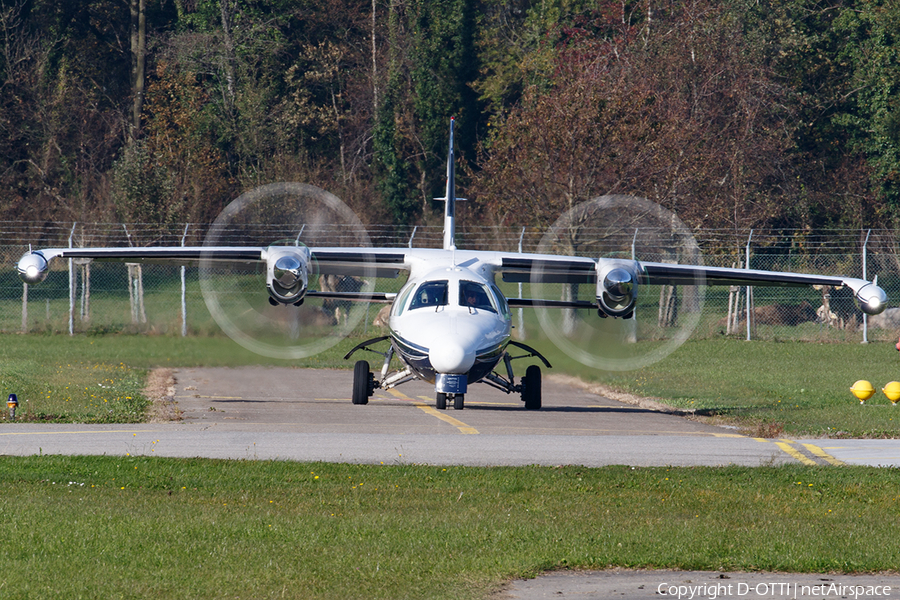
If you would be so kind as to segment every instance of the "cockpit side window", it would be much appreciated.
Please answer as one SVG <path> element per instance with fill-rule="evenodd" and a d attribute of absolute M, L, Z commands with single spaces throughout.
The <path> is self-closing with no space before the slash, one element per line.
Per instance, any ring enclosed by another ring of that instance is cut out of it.
<path fill-rule="evenodd" d="M 403 311 L 411 293 L 415 287 L 415 286 L 411 284 L 405 289 L 401 290 L 399 297 L 394 303 L 392 307 L 392 312 L 398 317 Z"/>
<path fill-rule="evenodd" d="M 491 287 L 493 291 L 499 305 L 501 314 L 506 317 L 509 317 L 510 313 L 508 304 L 505 297 L 496 285 L 492 285 Z"/>
<path fill-rule="evenodd" d="M 443 306 L 448 304 L 448 280 L 440 280 L 438 281 L 429 281 L 420 285 L 415 292 L 409 307 L 410 310 L 421 308 Z"/>
<path fill-rule="evenodd" d="M 491 301 L 489 292 L 484 285 L 476 282 L 461 280 L 459 283 L 459 305 L 463 307 L 470 307 L 481 310 L 486 310 L 497 313 L 497 309 Z"/>

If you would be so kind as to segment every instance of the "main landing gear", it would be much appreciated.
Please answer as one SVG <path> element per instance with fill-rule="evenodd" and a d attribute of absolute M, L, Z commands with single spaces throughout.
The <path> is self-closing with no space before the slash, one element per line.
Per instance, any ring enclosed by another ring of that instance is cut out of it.
<path fill-rule="evenodd" d="M 539 366 L 535 365 L 530 365 L 526 370 L 526 374 L 522 379 L 520 384 L 521 390 L 521 398 L 524 403 L 526 410 L 539 410 L 541 407 L 541 371 Z"/>
<path fill-rule="evenodd" d="M 511 356 L 507 351 L 502 358 L 506 368 L 507 378 L 505 378 L 495 372 L 490 373 L 484 378 L 483 382 L 509 394 L 514 393 L 519 393 L 527 410 L 539 410 L 541 406 L 541 370 L 539 365 L 531 365 L 527 367 L 525 375 L 521 377 L 519 385 L 515 384 L 511 363 L 513 359 L 535 357 L 542 361 L 547 368 L 551 368 L 550 363 L 536 350 L 520 342 L 510 341 L 510 346 L 517 347 L 528 352 L 528 354 L 517 356 Z"/>
<path fill-rule="evenodd" d="M 387 341 L 389 337 L 385 336 L 365 341 L 358 345 L 343 358 L 348 359 L 355 351 L 363 349 L 381 355 L 384 359 L 380 375 L 378 378 L 371 372 L 369 362 L 364 360 L 357 361 L 354 366 L 352 397 L 352 403 L 356 405 L 365 405 L 376 389 L 390 389 L 401 384 L 418 378 L 409 367 L 388 374 L 389 367 L 393 354 L 393 348 L 389 347 L 387 352 L 380 352 L 369 347 L 377 343 Z M 520 342 L 510 341 L 509 346 L 525 350 L 527 354 L 512 357 L 509 352 L 504 352 L 502 360 L 506 368 L 506 378 L 492 371 L 480 381 L 508 394 L 514 393 L 519 394 L 526 410 L 539 410 L 542 404 L 541 397 L 541 368 L 537 365 L 528 366 L 524 376 L 520 378 L 519 383 L 515 383 L 511 362 L 516 359 L 534 357 L 538 358 L 547 368 L 551 368 L 550 363 L 536 350 Z M 451 400 L 455 410 L 463 410 L 465 403 L 465 394 L 436 393 L 435 405 L 438 410 L 446 410 Z"/>
<path fill-rule="evenodd" d="M 368 403 L 368 398 L 373 395 L 375 387 L 375 382 L 373 373 L 369 369 L 369 363 L 363 359 L 355 363 L 353 380 L 352 401 L 353 405 L 364 405 Z"/>
<path fill-rule="evenodd" d="M 343 357 L 347 361 L 357 350 L 367 350 L 383 357 L 382 367 L 378 376 L 372 373 L 368 361 L 362 360 L 355 362 L 352 395 L 352 404 L 365 405 L 373 394 L 375 389 L 389 389 L 416 378 L 412 371 L 408 367 L 401 370 L 388 373 L 393 354 L 393 348 L 389 346 L 386 352 L 375 350 L 370 346 L 390 340 L 388 335 L 364 341 L 356 346 Z"/>

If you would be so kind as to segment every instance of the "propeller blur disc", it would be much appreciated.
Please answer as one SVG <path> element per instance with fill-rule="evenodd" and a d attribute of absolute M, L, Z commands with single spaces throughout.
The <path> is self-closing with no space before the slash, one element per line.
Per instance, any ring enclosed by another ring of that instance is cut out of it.
<path fill-rule="evenodd" d="M 637 300 L 633 318 L 600 318 L 596 309 L 562 309 L 536 304 L 535 311 L 543 331 L 552 342 L 570 357 L 588 366 L 607 371 L 623 371 L 637 369 L 662 360 L 688 339 L 700 320 L 705 293 L 705 281 L 700 278 L 693 285 L 663 286 L 642 284 L 637 286 Z M 574 207 L 559 218 L 544 236 L 538 249 L 538 253 L 603 258 L 634 259 L 638 261 L 702 265 L 702 256 L 696 241 L 688 229 L 675 214 L 644 198 L 622 195 L 608 195 L 598 197 Z M 582 300 L 596 303 L 596 275 L 590 283 L 548 283 L 538 269 L 532 273 L 531 294 L 533 298 L 547 300 Z"/>
<path fill-rule="evenodd" d="M 201 290 L 209 311 L 222 330 L 237 343 L 258 354 L 275 358 L 294 359 L 308 357 L 332 347 L 354 330 L 370 309 L 368 303 L 306 297 L 300 305 L 271 305 L 266 287 L 266 264 L 258 262 L 228 262 L 219 260 L 211 253 L 202 253 L 199 270 Z M 311 185 L 296 183 L 276 183 L 258 187 L 243 194 L 227 206 L 212 225 L 204 241 L 204 248 L 228 246 L 291 246 L 361 248 L 370 246 L 366 230 L 356 215 L 336 196 Z M 374 265 L 365 265 L 361 277 L 319 274 L 314 256 L 308 266 L 308 290 L 371 292 L 374 287 Z"/>

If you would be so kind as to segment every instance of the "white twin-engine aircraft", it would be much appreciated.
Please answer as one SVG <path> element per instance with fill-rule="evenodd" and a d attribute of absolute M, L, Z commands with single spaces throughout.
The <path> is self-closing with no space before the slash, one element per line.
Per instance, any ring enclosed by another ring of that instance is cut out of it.
<path fill-rule="evenodd" d="M 383 356 L 383 366 L 376 377 L 364 359 L 355 363 L 352 392 L 352 404 L 366 404 L 376 388 L 387 389 L 417 378 L 434 384 L 437 409 L 446 409 L 451 402 L 455 409 L 462 409 L 469 385 L 480 381 L 508 393 L 520 394 L 526 410 L 541 408 L 541 369 L 532 364 L 516 384 L 510 360 L 535 356 L 549 368 L 547 360 L 532 348 L 512 339 L 510 307 L 533 306 L 564 309 L 587 308 L 598 311 L 600 317 L 631 318 L 640 285 L 693 285 L 700 280 L 707 285 L 800 286 L 822 285 L 851 288 L 862 311 L 873 316 L 885 309 L 886 293 L 873 282 L 852 278 L 648 262 L 634 260 L 456 249 L 455 240 L 455 201 L 453 123 L 451 119 L 442 249 L 390 248 L 310 247 L 299 245 L 256 247 L 228 246 L 116 248 L 58 248 L 28 251 L 17 264 L 18 273 L 27 284 L 37 284 L 46 278 L 50 262 L 56 257 L 136 262 L 196 263 L 205 259 L 264 265 L 269 304 L 291 309 L 311 297 L 391 303 L 388 335 L 359 343 L 344 359 L 363 349 Z M 316 271 L 320 274 L 396 277 L 400 271 L 408 271 L 408 280 L 396 294 L 307 290 L 309 279 Z M 596 287 L 595 301 L 506 298 L 494 280 L 499 274 L 506 282 L 589 284 Z M 396 355 L 402 367 L 391 372 L 390 363 Z M 516 346 L 527 354 L 515 358 L 509 352 Z M 390 342 L 385 352 L 372 349 L 375 344 Z"/>

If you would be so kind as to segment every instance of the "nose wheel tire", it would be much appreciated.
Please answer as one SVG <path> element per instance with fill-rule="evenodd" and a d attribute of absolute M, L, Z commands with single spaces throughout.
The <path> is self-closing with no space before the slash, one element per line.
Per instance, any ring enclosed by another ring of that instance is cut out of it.
<path fill-rule="evenodd" d="M 522 379 L 522 388 L 521 397 L 525 404 L 526 410 L 539 410 L 541 407 L 541 371 L 539 366 L 535 365 L 530 365 L 526 370 L 525 376 Z"/>
<path fill-rule="evenodd" d="M 436 408 L 439 410 L 447 410 L 448 399 L 452 398 L 454 410 L 462 410 L 464 407 L 464 394 L 451 394 L 436 392 Z"/>
<path fill-rule="evenodd" d="M 364 360 L 355 362 L 353 379 L 352 402 L 355 405 L 364 405 L 368 403 L 368 399 L 372 394 L 374 390 L 374 377 L 369 368 L 369 363 Z"/>

